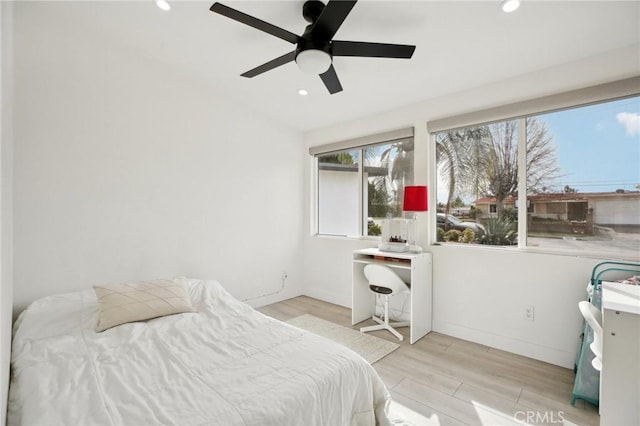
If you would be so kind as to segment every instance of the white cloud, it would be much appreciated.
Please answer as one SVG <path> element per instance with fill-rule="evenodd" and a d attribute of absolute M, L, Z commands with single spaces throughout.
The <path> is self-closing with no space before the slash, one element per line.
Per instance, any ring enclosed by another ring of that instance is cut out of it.
<path fill-rule="evenodd" d="M 640 134 L 640 114 L 634 113 L 623 112 L 617 114 L 616 117 L 619 123 L 620 123 L 625 127 L 627 134 L 632 136 Z"/>

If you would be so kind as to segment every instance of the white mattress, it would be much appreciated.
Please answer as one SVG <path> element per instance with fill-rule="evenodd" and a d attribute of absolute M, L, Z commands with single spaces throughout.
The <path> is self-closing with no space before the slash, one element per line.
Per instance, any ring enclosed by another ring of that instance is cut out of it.
<path fill-rule="evenodd" d="M 389 402 L 389 393 L 373 368 L 356 353 L 331 341 L 265 316 L 229 295 L 217 282 L 181 279 L 199 313 L 181 314 L 119 326 L 101 333 L 94 332 L 98 312 L 93 290 L 43 298 L 35 302 L 20 315 L 15 327 L 12 357 L 12 373 L 8 418 L 8 425 L 226 425 L 389 425 L 386 413 Z"/>

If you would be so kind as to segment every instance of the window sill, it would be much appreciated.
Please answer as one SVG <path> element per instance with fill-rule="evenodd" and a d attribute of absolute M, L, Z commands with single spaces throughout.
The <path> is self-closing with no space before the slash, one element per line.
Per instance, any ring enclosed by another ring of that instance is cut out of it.
<path fill-rule="evenodd" d="M 338 240 L 361 241 L 365 241 L 375 243 L 380 243 L 380 237 L 374 236 L 353 236 L 341 235 L 319 234 L 313 234 L 311 238 L 327 239 Z"/>
<path fill-rule="evenodd" d="M 436 243 L 432 243 L 430 247 L 462 248 L 464 250 L 490 250 L 516 252 L 551 255 L 588 258 L 609 260 L 632 261 L 636 262 L 640 261 L 640 256 L 626 256 L 619 253 L 611 252 L 601 252 L 587 251 L 567 250 L 526 246 L 528 247 L 519 247 L 515 245 L 511 246 L 505 246 L 474 244 L 447 242 L 440 242 Z"/>

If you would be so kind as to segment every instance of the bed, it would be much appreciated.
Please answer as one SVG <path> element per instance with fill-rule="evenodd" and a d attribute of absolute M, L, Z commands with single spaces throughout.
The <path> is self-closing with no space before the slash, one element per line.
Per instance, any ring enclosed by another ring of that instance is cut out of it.
<path fill-rule="evenodd" d="M 386 425 L 390 423 L 387 414 L 389 393 L 373 368 L 356 353 L 331 341 L 261 314 L 233 297 L 217 282 L 181 278 L 175 280 L 185 287 L 197 312 L 173 315 L 116 326 L 100 333 L 95 332 L 98 310 L 94 290 L 45 297 L 31 304 L 19 317 L 14 328 L 11 382 L 8 415 L 9 425 L 317 425 Z"/>

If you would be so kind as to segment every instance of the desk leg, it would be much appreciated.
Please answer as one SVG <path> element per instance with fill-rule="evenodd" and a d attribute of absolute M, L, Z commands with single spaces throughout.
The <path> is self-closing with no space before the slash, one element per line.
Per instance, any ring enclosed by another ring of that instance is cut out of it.
<path fill-rule="evenodd" d="M 364 274 L 364 263 L 353 263 L 352 290 L 352 326 L 368 319 L 375 314 L 375 295 L 368 289 L 368 282 Z"/>

